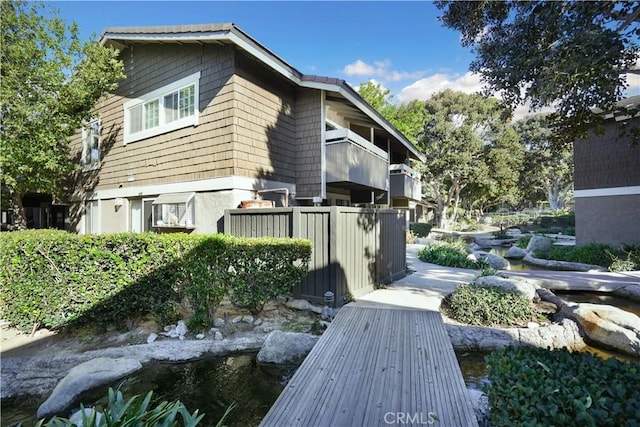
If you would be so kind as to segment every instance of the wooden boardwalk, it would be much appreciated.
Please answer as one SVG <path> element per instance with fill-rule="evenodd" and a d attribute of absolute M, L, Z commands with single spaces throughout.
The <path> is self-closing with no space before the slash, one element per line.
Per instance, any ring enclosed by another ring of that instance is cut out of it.
<path fill-rule="evenodd" d="M 440 315 L 433 311 L 381 308 L 347 305 L 342 307 L 334 320 L 291 379 L 260 425 L 282 427 L 305 426 L 369 426 L 414 425 L 457 426 L 465 427 L 478 426 L 455 355 Z"/>

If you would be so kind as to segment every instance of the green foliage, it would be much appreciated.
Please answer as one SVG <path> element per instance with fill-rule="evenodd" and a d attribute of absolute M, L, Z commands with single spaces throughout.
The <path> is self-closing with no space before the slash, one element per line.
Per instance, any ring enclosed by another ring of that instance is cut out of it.
<path fill-rule="evenodd" d="M 460 322 L 473 325 L 494 326 L 519 326 L 533 320 L 535 315 L 535 309 L 529 300 L 518 294 L 494 287 L 481 287 L 464 284 L 444 300 L 447 312 L 452 318 Z"/>
<path fill-rule="evenodd" d="M 223 296 L 230 290 L 234 293 L 248 283 L 261 292 L 260 298 L 286 292 L 305 274 L 310 251 L 310 242 L 285 239 L 243 239 L 222 235 L 203 235 L 132 233 L 81 236 L 53 230 L 31 230 L 0 234 L 0 280 L 3 284 L 0 294 L 0 316 L 25 331 L 36 327 L 69 328 L 91 323 L 99 326 L 122 325 L 128 320 L 150 314 L 157 316 L 160 321 L 175 320 L 177 306 L 186 300 L 194 314 L 190 325 L 207 325 Z M 254 269 L 255 275 L 251 278 L 249 269 Z"/>
<path fill-rule="evenodd" d="M 69 157 L 69 139 L 91 116 L 95 104 L 106 92 L 115 89 L 118 81 L 124 77 L 124 68 L 116 49 L 101 46 L 96 40 L 81 44 L 77 24 L 67 25 L 52 11 L 39 2 L 1 1 L 0 6 L 2 58 L 0 96 L 2 122 L 0 152 L 1 165 L 0 180 L 9 191 L 15 204 L 16 222 L 23 229 L 26 225 L 21 207 L 20 197 L 30 191 L 58 194 L 64 186 L 60 183 L 79 165 Z"/>
<path fill-rule="evenodd" d="M 511 237 L 507 232 L 507 230 L 497 230 L 499 231 L 494 231 L 492 234 L 493 238 L 496 239 L 501 240 L 510 239 Z"/>
<path fill-rule="evenodd" d="M 549 229 L 553 227 L 562 228 L 575 227 L 575 213 L 572 213 L 556 215 L 544 216 L 540 217 L 537 221 L 540 227 L 545 229 Z"/>
<path fill-rule="evenodd" d="M 633 271 L 640 270 L 640 245 L 633 246 L 631 245 L 623 245 L 618 253 L 609 252 L 610 255 L 613 261 L 608 267 L 609 271 L 616 272 Z"/>
<path fill-rule="evenodd" d="M 518 240 L 516 244 L 516 246 L 522 249 L 526 249 L 532 237 L 531 235 L 524 235 L 526 236 L 521 236 Z"/>
<path fill-rule="evenodd" d="M 422 173 L 423 189 L 430 199 L 434 200 L 438 208 L 436 214 L 439 228 L 448 229 L 455 220 L 463 198 L 481 200 L 483 205 L 496 202 L 507 190 L 507 186 L 517 181 L 517 176 L 511 174 L 518 169 L 519 155 L 514 152 L 510 157 L 506 154 L 513 146 L 511 139 L 515 136 L 505 123 L 508 113 L 496 99 L 447 90 L 435 95 L 425 103 L 425 123 L 418 146 L 426 157 L 426 162 L 417 168 Z M 493 179 L 493 175 L 504 178 L 504 186 Z"/>
<path fill-rule="evenodd" d="M 574 425 L 597 426 L 640 426 L 640 396 L 637 392 L 637 386 L 640 381 L 640 365 L 621 361 L 614 358 L 604 360 L 597 356 L 584 352 L 571 353 L 566 350 L 548 350 L 531 347 L 509 347 L 492 352 L 487 358 L 488 376 L 491 384 L 488 389 L 490 411 L 489 419 L 492 426 L 565 426 Z"/>
<path fill-rule="evenodd" d="M 260 312 L 267 301 L 289 291 L 307 275 L 308 264 L 311 254 L 311 242 L 304 240 L 289 240 L 264 238 L 255 240 L 239 239 L 233 239 L 226 249 L 222 258 L 223 267 L 220 275 L 231 285 L 230 299 L 233 304 L 239 307 L 248 309 L 251 313 L 256 314 Z"/>
<path fill-rule="evenodd" d="M 456 241 L 458 242 L 437 242 L 421 249 L 418 254 L 418 258 L 422 261 L 444 266 L 474 269 L 481 269 L 487 266 L 484 260 L 475 261 L 467 258 L 468 254 L 464 242 Z"/>
<path fill-rule="evenodd" d="M 574 262 L 596 265 L 608 268 L 614 268 L 610 271 L 628 271 L 640 268 L 640 251 L 638 248 L 628 247 L 616 249 L 608 245 L 595 243 L 582 246 L 553 246 L 551 250 L 542 252 L 538 251 L 533 256 L 544 259 Z M 618 270 L 623 268 L 626 270 Z"/>
<path fill-rule="evenodd" d="M 560 147 L 554 147 L 551 140 L 552 135 L 546 115 L 536 115 L 516 122 L 515 126 L 520 136 L 520 142 L 525 148 L 523 167 L 521 175 L 520 190 L 523 194 L 525 200 L 533 204 L 545 200 L 553 211 L 562 210 L 571 199 L 573 186 L 573 152 L 571 144 Z"/>
<path fill-rule="evenodd" d="M 163 401 L 154 406 L 151 405 L 153 392 L 151 390 L 142 400 L 137 395 L 125 400 L 121 391 L 108 388 L 109 400 L 107 406 L 102 411 L 92 411 L 81 406 L 82 420 L 81 427 L 132 426 L 176 426 L 193 427 L 199 424 L 205 414 L 198 415 L 198 409 L 192 413 L 179 401 L 169 402 Z M 43 419 L 37 422 L 36 427 L 63 427 L 75 425 L 68 418 L 54 417 L 45 423 Z M 223 420 L 218 423 L 219 427 Z"/>
<path fill-rule="evenodd" d="M 432 225 L 430 224 L 418 222 L 412 222 L 410 223 L 409 224 L 409 228 L 411 232 L 413 232 L 416 237 L 426 237 L 428 236 L 430 231 L 431 231 Z"/>
<path fill-rule="evenodd" d="M 461 32 L 462 44 L 473 49 L 477 56 L 470 66 L 471 71 L 479 73 L 491 92 L 499 93 L 511 110 L 527 102 L 535 109 L 553 107 L 552 119 L 555 137 L 561 142 L 572 142 L 584 136 L 598 123 L 592 111 L 593 107 L 612 112 L 615 102 L 622 98 L 627 85 L 624 71 L 635 67 L 639 48 L 637 36 L 638 22 L 634 20 L 639 6 L 636 2 L 621 1 L 593 2 L 548 1 L 542 0 L 502 2 L 479 1 L 473 2 L 447 1 L 437 1 L 436 6 L 444 11 L 441 20 L 445 26 Z"/>

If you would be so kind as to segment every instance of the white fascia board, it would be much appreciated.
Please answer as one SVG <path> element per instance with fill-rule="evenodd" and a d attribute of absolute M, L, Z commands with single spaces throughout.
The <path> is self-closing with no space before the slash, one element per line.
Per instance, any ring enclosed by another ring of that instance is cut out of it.
<path fill-rule="evenodd" d="M 618 187 L 600 188 L 590 189 L 574 190 L 574 198 L 604 197 L 605 196 L 621 196 L 636 195 L 640 195 L 640 186 L 627 186 L 623 187 Z"/>
<path fill-rule="evenodd" d="M 130 187 L 99 190 L 92 193 L 87 193 L 83 196 L 77 194 L 71 197 L 72 201 L 112 199 L 118 197 L 124 198 L 152 196 L 167 193 L 197 192 L 230 190 L 235 189 L 239 190 L 256 191 L 259 189 L 288 188 L 291 193 L 295 193 L 296 186 L 294 184 L 268 180 L 237 176 L 228 176 L 224 177 L 202 180 L 150 185 L 144 186 L 134 186 Z"/>

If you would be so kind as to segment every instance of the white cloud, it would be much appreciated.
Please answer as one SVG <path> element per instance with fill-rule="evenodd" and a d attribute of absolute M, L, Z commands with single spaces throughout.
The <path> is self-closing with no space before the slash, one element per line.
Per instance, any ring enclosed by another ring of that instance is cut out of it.
<path fill-rule="evenodd" d="M 630 97 L 633 96 L 640 95 L 640 75 L 633 73 L 626 74 L 627 82 L 628 86 L 625 92 L 626 96 Z"/>
<path fill-rule="evenodd" d="M 357 61 L 344 67 L 343 71 L 346 75 L 353 76 L 369 76 L 375 74 L 375 71 L 373 67 L 367 64 L 363 61 L 358 59 Z"/>
<path fill-rule="evenodd" d="M 415 72 L 398 71 L 391 69 L 392 64 L 390 60 L 386 59 L 382 61 L 376 61 L 372 64 L 369 64 L 359 59 L 354 62 L 345 66 L 342 71 L 346 76 L 373 77 L 378 78 L 383 81 L 389 81 L 394 82 L 411 79 L 415 79 L 420 77 L 425 73 L 421 71 Z"/>
<path fill-rule="evenodd" d="M 460 75 L 436 74 L 419 80 L 403 88 L 397 96 L 399 103 L 405 103 L 415 99 L 424 101 L 428 99 L 434 94 L 445 90 L 450 89 L 467 93 L 475 93 L 483 90 L 483 85 L 478 74 L 470 72 Z"/>
<path fill-rule="evenodd" d="M 416 99 L 423 101 L 428 99 L 436 93 L 449 89 L 470 94 L 484 91 L 484 87 L 479 74 L 468 72 L 461 75 L 459 74 L 451 75 L 440 73 L 419 80 L 403 88 L 397 96 L 398 103 L 406 103 Z M 551 112 L 552 108 L 544 108 L 539 111 L 531 111 L 529 102 L 516 108 L 513 114 L 513 121 L 518 120 L 528 115 L 538 113 Z M 495 97 L 500 99 L 500 95 Z"/>

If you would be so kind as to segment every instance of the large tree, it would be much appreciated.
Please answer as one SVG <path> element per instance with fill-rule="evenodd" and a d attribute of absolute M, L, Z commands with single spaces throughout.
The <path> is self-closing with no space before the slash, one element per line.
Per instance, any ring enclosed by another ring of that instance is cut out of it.
<path fill-rule="evenodd" d="M 536 115 L 516 122 L 515 127 L 520 137 L 520 141 L 525 151 L 524 160 L 520 183 L 520 187 L 525 200 L 532 204 L 545 200 L 553 211 L 564 209 L 570 200 L 573 188 L 573 160 L 571 144 L 561 148 L 553 147 L 552 140 L 552 134 L 545 115 Z"/>
<path fill-rule="evenodd" d="M 416 142 L 423 127 L 425 118 L 424 102 L 415 100 L 408 103 L 396 106 L 393 102 L 393 96 L 390 91 L 378 83 L 372 81 L 368 81 L 360 84 L 358 91 L 361 96 L 384 117 L 399 130 L 412 142 Z"/>
<path fill-rule="evenodd" d="M 27 192 L 40 192 L 61 195 L 61 181 L 78 166 L 70 158 L 69 139 L 92 115 L 95 104 L 107 92 L 116 88 L 118 81 L 124 77 L 124 68 L 116 50 L 100 46 L 97 41 L 81 42 L 77 24 L 67 25 L 57 16 L 57 12 L 40 3 L 3 0 L 0 4 L 1 47 L 2 65 L 1 69 L 0 102 L 2 122 L 0 152 L 0 177 L 3 188 L 10 193 L 17 227 L 26 228 L 22 198 Z"/>
<path fill-rule="evenodd" d="M 556 111 L 549 117 L 557 142 L 571 142 L 585 135 L 600 119 L 591 114 L 594 107 L 609 111 L 614 110 L 616 101 L 621 99 L 627 86 L 625 73 L 634 69 L 639 55 L 638 37 L 640 33 L 640 1 L 551 1 L 543 0 L 521 1 L 445 1 L 436 1 L 437 7 L 444 11 L 441 20 L 446 26 L 461 32 L 463 45 L 472 47 L 477 56 L 470 66 L 471 71 L 479 73 L 491 92 L 498 92 L 507 105 L 513 108 L 528 101 L 533 108 L 552 107 Z"/>
<path fill-rule="evenodd" d="M 505 131 L 505 124 L 509 114 L 497 100 L 476 94 L 471 95 L 447 90 L 435 95 L 424 104 L 427 117 L 419 144 L 419 149 L 425 154 L 426 160 L 419 168 L 422 175 L 423 191 L 436 202 L 437 208 L 436 214 L 438 227 L 448 229 L 455 223 L 464 190 L 471 186 L 479 187 L 490 180 L 495 171 L 490 169 L 491 163 L 487 157 L 487 147 L 497 144 Z M 500 163 L 497 158 L 493 165 Z"/>

